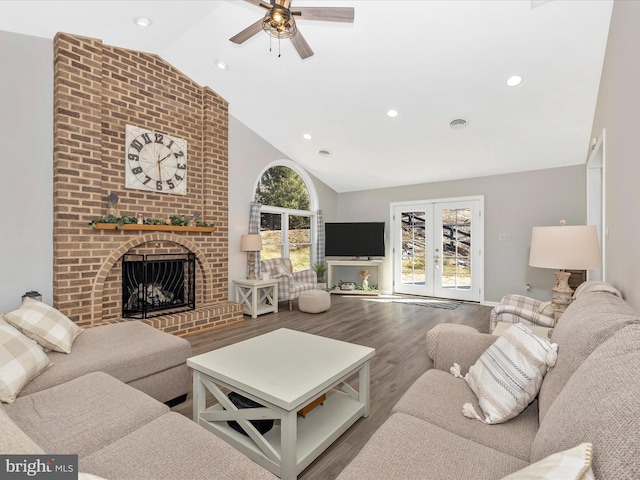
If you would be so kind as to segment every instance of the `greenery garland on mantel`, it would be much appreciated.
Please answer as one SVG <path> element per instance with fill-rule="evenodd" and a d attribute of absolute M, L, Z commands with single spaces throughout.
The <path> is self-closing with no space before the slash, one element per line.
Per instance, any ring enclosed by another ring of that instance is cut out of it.
<path fill-rule="evenodd" d="M 144 214 L 140 213 L 136 216 L 118 216 L 117 204 L 120 197 L 115 193 L 110 193 L 107 197 L 108 210 L 106 215 L 97 220 L 93 220 L 88 224 L 94 229 L 99 228 L 118 229 L 126 225 L 130 225 L 129 229 L 134 229 L 133 225 L 142 225 L 147 227 L 143 229 L 150 229 L 149 227 L 155 226 L 159 227 L 158 230 L 166 230 L 172 227 L 180 227 L 176 229 L 183 230 L 190 228 L 206 229 L 206 231 L 214 231 L 213 225 L 200 220 L 200 212 L 194 212 L 190 218 L 184 215 L 173 215 L 163 219 L 144 218 Z M 106 227 L 106 225 L 114 225 L 114 227 Z M 98 224 L 105 225 L 101 227 L 97 227 Z"/>
<path fill-rule="evenodd" d="M 169 226 L 176 226 L 183 227 L 190 226 L 210 228 L 214 225 L 200 220 L 188 219 L 184 216 L 179 216 L 175 215 L 161 220 L 149 218 L 144 218 L 142 225 Z M 125 225 L 133 225 L 138 224 L 138 220 L 136 217 L 126 216 L 117 217 L 111 214 L 102 217 L 97 220 L 93 220 L 88 224 L 95 229 L 97 224 L 115 224 L 116 229 Z"/>

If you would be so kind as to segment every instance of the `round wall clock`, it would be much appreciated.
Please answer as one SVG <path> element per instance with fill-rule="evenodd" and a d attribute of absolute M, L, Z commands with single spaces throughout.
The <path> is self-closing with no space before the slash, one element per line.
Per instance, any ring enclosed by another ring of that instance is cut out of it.
<path fill-rule="evenodd" d="M 187 177 L 187 145 L 186 141 L 160 133 L 129 125 L 126 125 L 125 138 L 125 188 L 186 195 Z"/>

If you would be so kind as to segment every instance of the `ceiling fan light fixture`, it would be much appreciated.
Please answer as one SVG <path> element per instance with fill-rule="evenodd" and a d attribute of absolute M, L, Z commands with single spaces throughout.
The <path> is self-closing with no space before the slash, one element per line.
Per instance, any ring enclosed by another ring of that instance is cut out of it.
<path fill-rule="evenodd" d="M 291 38 L 295 36 L 297 32 L 297 27 L 294 19 L 288 10 L 274 5 L 266 14 L 262 22 L 262 27 L 264 31 L 273 37 L 280 39 L 285 38 Z"/>

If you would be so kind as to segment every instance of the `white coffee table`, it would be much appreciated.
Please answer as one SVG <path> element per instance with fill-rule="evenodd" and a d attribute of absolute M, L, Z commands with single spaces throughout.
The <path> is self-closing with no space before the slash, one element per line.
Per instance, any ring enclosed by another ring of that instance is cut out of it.
<path fill-rule="evenodd" d="M 280 329 L 272 332 L 188 359 L 186 364 L 193 369 L 193 417 L 195 421 L 283 479 L 293 479 L 343 433 L 360 418 L 369 415 L 370 359 L 375 355 L 375 349 L 287 329 Z M 226 394 L 229 389 L 262 404 L 264 408 L 238 409 L 230 402 Z M 276 419 L 273 429 L 262 436 L 248 421 Z M 313 409 L 303 418 L 296 414 L 323 394 L 327 394 L 324 404 Z M 250 436 L 244 436 L 227 425 L 228 420 L 236 420 Z M 348 384 L 346 380 L 358 372 L 358 391 Z M 218 402 L 208 407 L 206 399 L 208 390 Z"/>

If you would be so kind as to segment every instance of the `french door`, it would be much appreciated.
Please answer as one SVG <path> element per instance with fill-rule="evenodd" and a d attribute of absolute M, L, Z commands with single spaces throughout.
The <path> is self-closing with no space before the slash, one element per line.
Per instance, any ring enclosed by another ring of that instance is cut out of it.
<path fill-rule="evenodd" d="M 391 209 L 392 218 L 393 264 L 393 291 L 397 293 L 455 299 L 469 301 L 480 301 L 483 288 L 483 223 L 481 217 L 482 197 L 392 204 Z"/>

